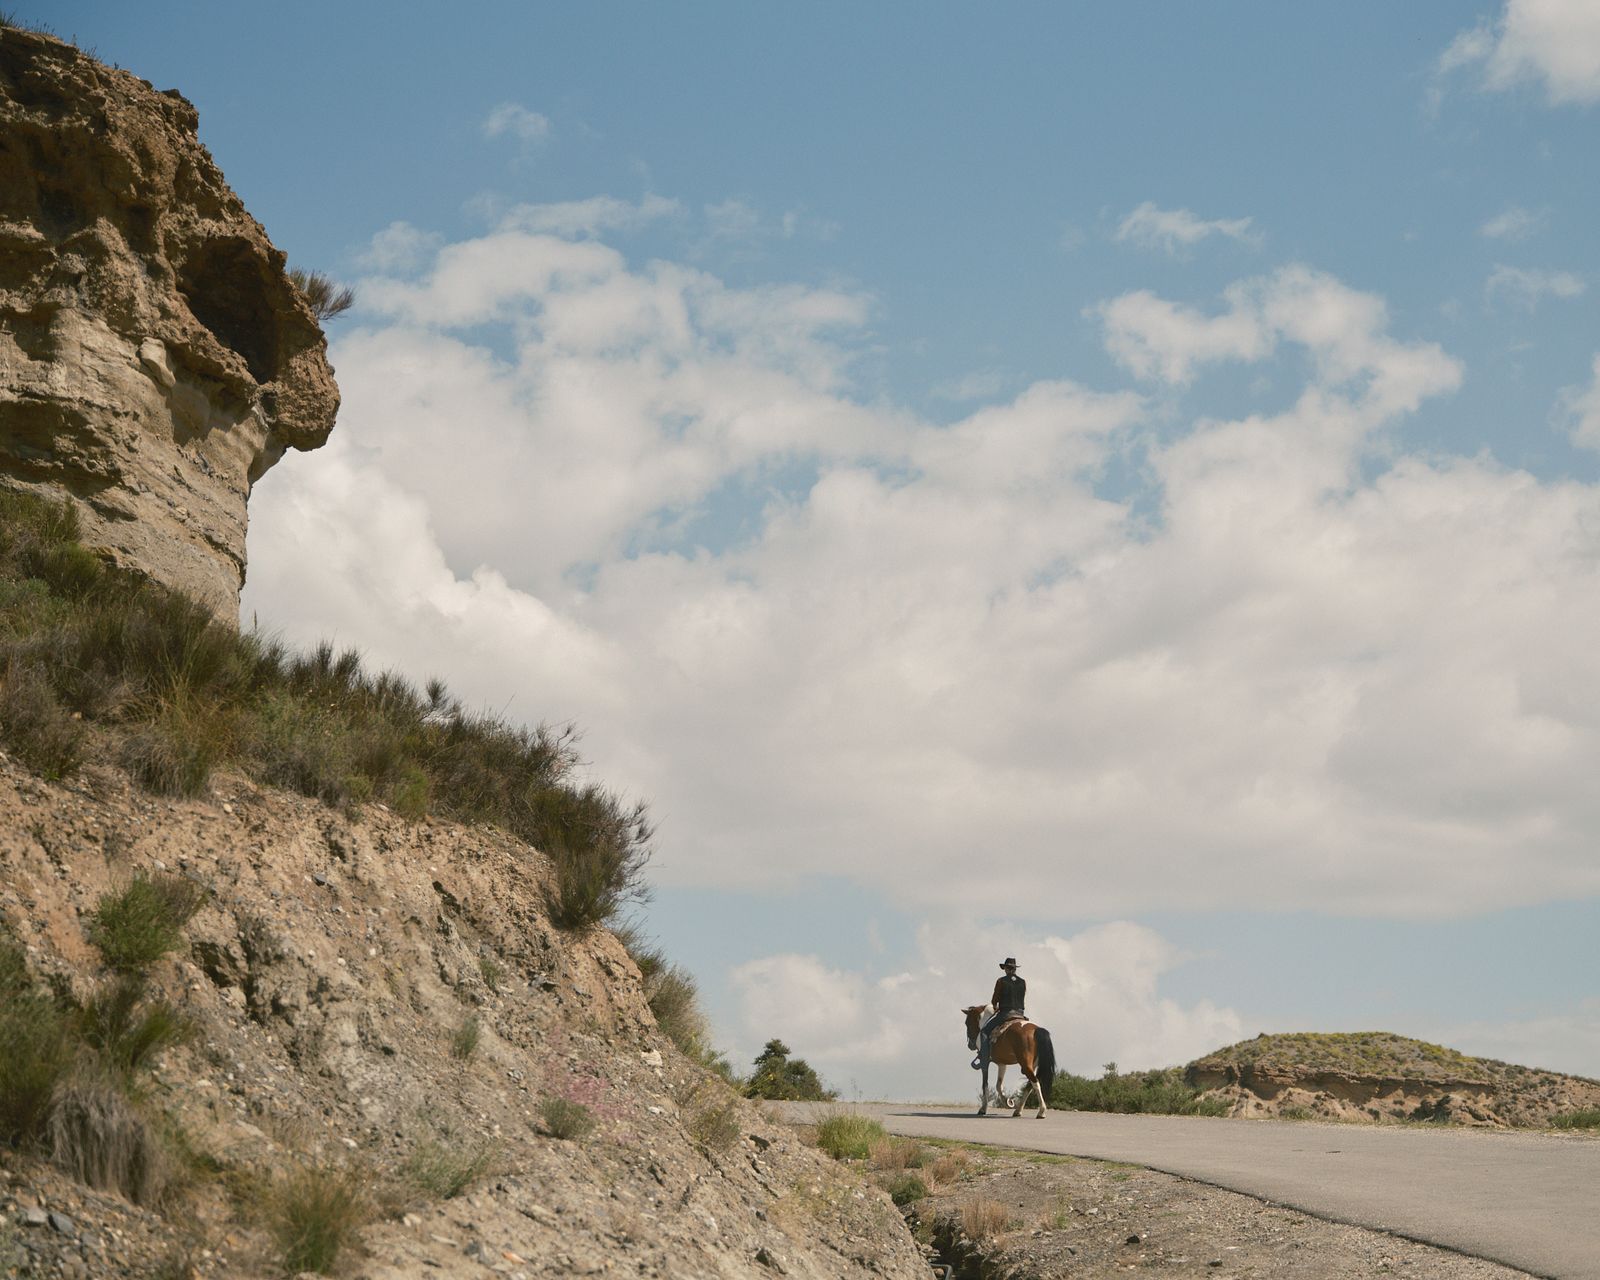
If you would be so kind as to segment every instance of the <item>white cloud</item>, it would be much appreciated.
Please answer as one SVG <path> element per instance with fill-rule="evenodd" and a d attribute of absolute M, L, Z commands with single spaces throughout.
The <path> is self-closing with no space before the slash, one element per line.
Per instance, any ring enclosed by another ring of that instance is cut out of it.
<path fill-rule="evenodd" d="M 1527 311 L 1533 311 L 1543 298 L 1571 299 L 1585 293 L 1587 283 L 1572 272 L 1518 268 L 1501 264 L 1496 266 L 1485 282 L 1485 298 L 1491 302 L 1502 300 Z"/>
<path fill-rule="evenodd" d="M 1483 223 L 1479 233 L 1486 238 L 1501 239 L 1515 242 L 1523 240 L 1542 228 L 1548 218 L 1544 211 L 1535 213 L 1518 206 L 1513 206 Z"/>
<path fill-rule="evenodd" d="M 333 350 L 346 402 L 330 448 L 282 462 L 253 495 L 247 608 L 302 642 L 330 633 L 520 717 L 579 721 L 603 778 L 654 801 L 664 825 L 655 874 L 665 883 L 776 887 L 808 873 L 846 876 L 923 910 L 1077 918 L 1220 906 L 1439 915 L 1600 891 L 1592 849 L 1600 733 L 1600 488 L 1542 482 L 1489 460 L 1404 455 L 1385 434 L 1405 413 L 1458 385 L 1461 368 L 1435 345 L 1392 336 L 1383 300 L 1301 266 L 1238 283 L 1211 317 L 1141 294 L 1106 304 L 1108 336 L 1130 369 L 1179 382 L 1208 359 L 1275 359 L 1305 381 L 1287 405 L 1243 420 L 1170 420 L 1156 443 L 1141 396 L 1047 380 L 944 426 L 854 390 L 853 361 L 872 343 L 870 298 L 785 285 L 745 290 L 676 263 L 635 266 L 607 244 L 498 230 L 443 249 L 420 279 L 375 278 L 361 287 L 380 328 L 352 329 Z M 1095 492 L 1098 475 L 1129 451 L 1147 487 L 1114 500 Z M 1379 443 L 1394 456 L 1375 476 L 1366 466 Z"/>
<path fill-rule="evenodd" d="M 1059 1068 L 1096 1075 L 1108 1060 L 1125 1070 L 1179 1064 L 1244 1036 L 1238 1014 L 1204 1000 L 1186 1007 L 1160 994 L 1161 977 L 1183 963 L 1184 956 L 1152 930 L 1127 922 L 1112 922 L 1066 937 L 1011 928 L 972 929 L 952 920 L 921 929 L 918 955 L 910 969 L 875 980 L 831 966 L 815 955 L 779 954 L 744 963 L 730 975 L 738 997 L 738 1025 L 722 1029 L 736 1061 L 748 1061 L 767 1039 L 776 1036 L 812 1064 L 831 1086 L 869 1098 L 976 1099 L 978 1075 L 970 1070 L 961 1007 L 987 1000 L 1000 956 L 1015 955 L 1028 982 L 1028 1011 L 1035 1021 L 1051 1030 Z M 1007 1087 L 1019 1079 L 1012 1070 Z"/>
<path fill-rule="evenodd" d="M 1096 312 L 1105 324 L 1107 350 L 1136 376 L 1179 384 L 1189 381 L 1199 366 L 1220 361 L 1257 361 L 1268 357 L 1284 341 L 1301 345 L 1315 357 L 1320 381 L 1329 391 L 1361 382 L 1365 386 L 1353 403 L 1380 416 L 1413 410 L 1421 399 L 1454 389 L 1460 379 L 1460 367 L 1433 344 L 1402 344 L 1386 336 L 1387 312 L 1381 299 L 1349 288 L 1333 278 L 1301 266 L 1289 266 L 1272 275 L 1238 283 L 1225 292 L 1226 311 L 1211 317 L 1139 290 L 1102 304 Z"/>
<path fill-rule="evenodd" d="M 682 211 L 676 200 L 649 194 L 637 203 L 604 196 L 577 201 L 518 205 L 505 212 L 497 221 L 499 230 L 569 236 L 596 236 L 607 231 L 632 230 L 657 220 L 673 216 Z"/>
<path fill-rule="evenodd" d="M 374 235 L 367 249 L 356 260 L 367 270 L 394 275 L 405 275 L 417 270 L 435 254 L 442 243 L 442 238 L 433 233 L 425 232 L 404 221 L 396 221 Z"/>
<path fill-rule="evenodd" d="M 1600 102 L 1600 8 L 1590 0 L 1508 0 L 1497 24 L 1482 24 L 1458 34 L 1436 64 L 1441 75 L 1472 65 L 1480 68 L 1484 88 L 1503 91 L 1526 82 L 1540 82 L 1551 105 Z"/>
<path fill-rule="evenodd" d="M 505 102 L 495 107 L 485 118 L 482 127 L 486 137 L 510 136 L 526 144 L 542 142 L 548 138 L 552 128 L 550 119 L 515 102 Z"/>
<path fill-rule="evenodd" d="M 1600 450 L 1600 354 L 1593 361 L 1590 384 L 1587 388 L 1573 387 L 1563 390 L 1559 402 L 1559 411 L 1572 438 L 1579 446 L 1593 450 Z"/>
<path fill-rule="evenodd" d="M 1141 247 L 1177 253 L 1210 236 L 1218 235 L 1245 243 L 1255 243 L 1258 238 L 1251 233 L 1252 218 L 1204 220 L 1187 209 L 1163 210 L 1152 202 L 1146 201 L 1127 214 L 1117 228 L 1114 238 L 1117 242 L 1130 242 Z"/>

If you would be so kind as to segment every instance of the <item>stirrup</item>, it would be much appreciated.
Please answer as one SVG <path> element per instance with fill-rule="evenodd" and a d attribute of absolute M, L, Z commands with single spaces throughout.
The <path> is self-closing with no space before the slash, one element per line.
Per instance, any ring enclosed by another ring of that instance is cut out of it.
<path fill-rule="evenodd" d="M 982 1054 L 974 1057 L 970 1065 L 973 1070 L 982 1070 Z"/>

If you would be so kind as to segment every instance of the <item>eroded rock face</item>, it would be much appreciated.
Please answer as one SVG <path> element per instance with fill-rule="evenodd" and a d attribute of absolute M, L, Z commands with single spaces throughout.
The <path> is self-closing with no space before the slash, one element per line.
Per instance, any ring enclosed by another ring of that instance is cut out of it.
<path fill-rule="evenodd" d="M 320 326 L 285 272 L 285 259 L 229 188 L 197 136 L 197 112 L 188 102 L 46 36 L 0 27 L 0 483 L 73 498 L 83 518 L 84 540 L 121 564 L 202 599 L 222 616 L 235 621 L 245 568 L 246 503 L 252 484 L 289 448 L 319 448 L 332 430 L 339 399 Z"/>

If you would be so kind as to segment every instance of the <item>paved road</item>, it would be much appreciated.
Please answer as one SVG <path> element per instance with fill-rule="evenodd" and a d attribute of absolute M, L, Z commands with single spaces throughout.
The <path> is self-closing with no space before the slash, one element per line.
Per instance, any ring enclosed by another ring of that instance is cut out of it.
<path fill-rule="evenodd" d="M 970 1111 L 915 1105 L 862 1104 L 855 1109 L 874 1115 L 894 1134 L 964 1140 L 1120 1161 L 1184 1176 L 1337 1221 L 1383 1230 L 1560 1280 L 1600 1280 L 1600 1141 L 1590 1137 L 1452 1129 L 1363 1126 L 1207 1118 L 1051 1112 L 1042 1120 L 1003 1113 L 980 1119 Z M 786 1104 L 784 1110 L 799 1120 L 819 1109 L 816 1104 Z"/>

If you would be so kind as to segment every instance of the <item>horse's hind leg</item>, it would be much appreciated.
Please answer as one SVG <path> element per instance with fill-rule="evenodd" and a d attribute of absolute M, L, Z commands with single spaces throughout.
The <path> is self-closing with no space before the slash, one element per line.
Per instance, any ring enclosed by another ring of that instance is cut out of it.
<path fill-rule="evenodd" d="M 1018 1117 L 1030 1092 L 1039 1088 L 1036 1079 L 1028 1074 L 1025 1085 L 1020 1087 L 1017 1094 L 1014 1108 L 1012 1113 L 1013 1119 Z"/>

